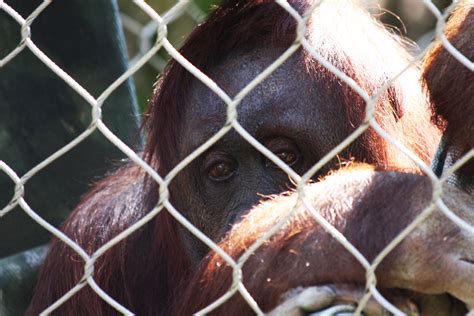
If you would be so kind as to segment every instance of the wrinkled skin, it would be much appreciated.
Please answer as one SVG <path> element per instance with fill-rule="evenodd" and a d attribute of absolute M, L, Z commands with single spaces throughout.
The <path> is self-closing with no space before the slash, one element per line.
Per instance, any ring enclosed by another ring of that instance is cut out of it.
<path fill-rule="evenodd" d="M 254 137 L 271 151 L 279 155 L 294 155 L 286 161 L 296 173 L 302 174 L 347 136 L 344 129 L 335 129 L 331 117 L 344 117 L 343 108 L 334 105 L 342 102 L 337 100 L 338 96 L 326 90 L 313 87 L 300 62 L 301 54 L 295 54 L 245 98 L 238 107 L 238 122 Z M 219 240 L 241 214 L 262 199 L 262 196 L 278 193 L 287 190 L 291 185 L 289 178 L 280 168 L 274 165 L 235 131 L 231 130 L 220 140 L 177 176 L 173 187 L 193 193 L 178 197 L 174 205 L 180 210 L 208 236 L 215 240 Z M 223 101 L 208 88 L 194 81 L 185 112 L 178 161 L 183 159 L 212 136 L 225 124 L 227 108 Z M 271 49 L 261 49 L 233 55 L 210 71 L 210 76 L 231 96 L 235 96 L 242 88 L 280 56 L 283 51 Z M 209 174 L 209 168 L 223 162 L 232 169 L 228 178 L 223 180 L 213 180 Z M 202 258 L 208 250 L 201 242 L 194 242 L 188 247 L 194 251 L 198 248 L 197 259 Z M 329 164 L 324 171 L 334 165 Z"/>

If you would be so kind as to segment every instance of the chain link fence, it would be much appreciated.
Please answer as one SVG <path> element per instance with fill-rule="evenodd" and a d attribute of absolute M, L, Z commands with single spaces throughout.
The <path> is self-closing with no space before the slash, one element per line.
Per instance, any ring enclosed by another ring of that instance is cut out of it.
<path fill-rule="evenodd" d="M 0 170 L 8 176 L 14 185 L 14 195 L 10 202 L 0 210 L 0 218 L 18 206 L 39 225 L 71 247 L 85 261 L 85 271 L 82 280 L 42 313 L 47 316 L 84 287 L 89 286 L 105 301 L 122 314 L 133 316 L 133 312 L 121 305 L 99 287 L 93 276 L 94 264 L 104 253 L 135 232 L 161 212 L 169 212 L 179 223 L 211 249 L 220 255 L 234 271 L 233 283 L 227 294 L 197 314 L 208 313 L 225 302 L 231 296 L 239 292 L 257 314 L 264 314 L 246 289 L 241 269 L 252 253 L 281 228 L 285 221 L 293 215 L 296 205 L 286 218 L 263 236 L 236 261 L 184 217 L 170 202 L 168 187 L 173 178 L 192 161 L 218 141 L 230 130 L 234 130 L 250 144 L 281 169 L 295 182 L 299 198 L 297 204 L 303 204 L 319 224 L 351 253 L 365 268 L 367 275 L 367 291 L 356 312 L 360 313 L 371 296 L 388 310 L 397 315 L 402 313 L 380 294 L 376 287 L 375 270 L 383 259 L 430 214 L 438 207 L 446 216 L 446 221 L 453 221 L 462 229 L 474 234 L 474 227 L 449 210 L 442 200 L 442 185 L 453 173 L 474 156 L 472 149 L 439 178 L 422 160 L 383 130 L 374 117 L 375 105 L 378 99 L 395 79 L 407 69 L 422 59 L 426 50 L 418 54 L 409 65 L 371 96 L 342 71 L 323 58 L 304 36 L 310 12 L 318 7 L 321 1 L 317 1 L 309 11 L 302 16 L 284 0 L 275 1 L 295 19 L 299 30 L 294 43 L 287 50 L 234 97 L 230 96 L 210 78 L 181 55 L 168 39 L 168 25 L 183 15 L 187 15 L 197 23 L 201 22 L 207 15 L 192 1 L 187 0 L 177 1 L 167 12 L 159 13 L 144 1 L 134 0 L 133 5 L 150 19 L 148 23 L 139 22 L 123 11 L 121 17 L 124 29 L 136 38 L 138 48 L 130 58 L 130 67 L 103 91 L 97 96 L 93 95 L 58 65 L 36 45 L 31 35 L 35 20 L 47 10 L 52 0 L 45 0 L 29 16 L 22 16 L 6 1 L 0 1 L 0 9 L 16 21 L 21 32 L 21 42 L 0 60 L 0 69 L 12 61 L 24 50 L 28 50 L 90 105 L 91 118 L 89 127 L 69 143 L 55 152 L 24 174 L 19 174 L 4 162 L 0 160 Z M 415 162 L 433 183 L 432 203 L 381 252 L 371 263 L 338 231 L 325 220 L 304 197 L 305 186 L 318 171 L 369 128 L 371 128 Z M 90 255 L 67 236 L 40 216 L 29 204 L 25 196 L 25 185 L 39 173 L 90 136 L 93 132 L 99 132 L 131 160 L 142 168 L 159 186 L 159 202 L 152 211 Z M 363 124 L 304 174 L 298 174 L 264 146 L 238 123 L 237 110 L 241 100 L 302 47 L 315 59 L 359 94 L 365 102 L 367 116 Z M 166 62 L 163 55 L 156 54 L 162 49 L 226 103 L 228 116 L 226 125 L 186 158 L 164 177 L 160 176 L 144 159 L 112 132 L 104 122 L 101 111 L 104 101 L 122 84 L 145 66 L 152 66 L 158 73 L 164 69 Z M 453 47 L 443 34 L 446 19 L 456 6 L 457 1 L 442 12 L 429 0 L 422 1 L 436 19 L 436 37 L 455 58 L 473 72 L 474 64 Z"/>

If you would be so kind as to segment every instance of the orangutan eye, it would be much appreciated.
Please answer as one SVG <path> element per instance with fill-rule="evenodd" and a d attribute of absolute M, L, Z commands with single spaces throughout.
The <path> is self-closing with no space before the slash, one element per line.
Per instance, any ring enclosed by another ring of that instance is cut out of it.
<path fill-rule="evenodd" d="M 207 167 L 207 173 L 210 179 L 214 181 L 223 181 L 228 179 L 234 175 L 236 171 L 237 167 L 236 163 L 234 161 L 230 160 L 219 160 L 212 163 L 208 169 Z"/>
<path fill-rule="evenodd" d="M 291 167 L 298 163 L 301 159 L 301 155 L 296 145 L 292 140 L 285 138 L 276 138 L 269 141 L 266 145 L 269 150 L 270 150 L 279 158 L 286 164 Z M 265 158 L 265 165 L 269 167 L 271 166 L 275 166 L 273 162 L 267 158 Z"/>
<path fill-rule="evenodd" d="M 297 162 L 298 158 L 298 154 L 296 152 L 292 151 L 281 151 L 274 154 L 278 157 L 289 166 L 293 165 Z"/>

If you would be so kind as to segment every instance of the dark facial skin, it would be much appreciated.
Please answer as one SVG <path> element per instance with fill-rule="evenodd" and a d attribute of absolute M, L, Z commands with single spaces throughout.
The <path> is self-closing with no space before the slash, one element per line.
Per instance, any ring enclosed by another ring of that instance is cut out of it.
<path fill-rule="evenodd" d="M 238 107 L 238 121 L 249 133 L 288 164 L 297 174 L 302 174 L 347 136 L 343 130 L 339 128 L 334 118 L 344 118 L 342 102 L 336 93 L 331 93 L 311 81 L 304 68 L 299 51 L 245 97 Z M 171 192 L 177 192 L 173 201 L 174 206 L 186 215 L 190 221 L 208 236 L 217 242 L 223 235 L 242 214 L 265 196 L 288 190 L 292 186 L 289 177 L 240 136 L 235 130 L 231 130 L 219 141 L 195 160 L 173 180 Z M 209 89 L 199 82 L 194 82 L 185 108 L 178 161 L 183 159 L 221 129 L 225 123 L 227 110 L 226 105 Z M 235 53 L 209 71 L 209 75 L 228 94 L 233 97 L 282 53 L 284 49 L 272 49 L 268 48 Z M 183 230 L 187 246 L 198 260 L 208 252 L 207 246 L 191 237 L 188 231 Z"/>

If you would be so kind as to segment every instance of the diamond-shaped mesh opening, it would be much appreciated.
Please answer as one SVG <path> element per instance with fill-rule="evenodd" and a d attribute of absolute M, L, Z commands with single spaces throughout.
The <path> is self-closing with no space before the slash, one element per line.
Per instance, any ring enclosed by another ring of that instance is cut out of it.
<path fill-rule="evenodd" d="M 21 38 L 21 27 L 13 17 L 9 15 L 6 11 L 0 9 L 0 35 L 2 39 L 2 44 L 0 48 L 0 62 L 4 59 L 20 44 Z"/>

